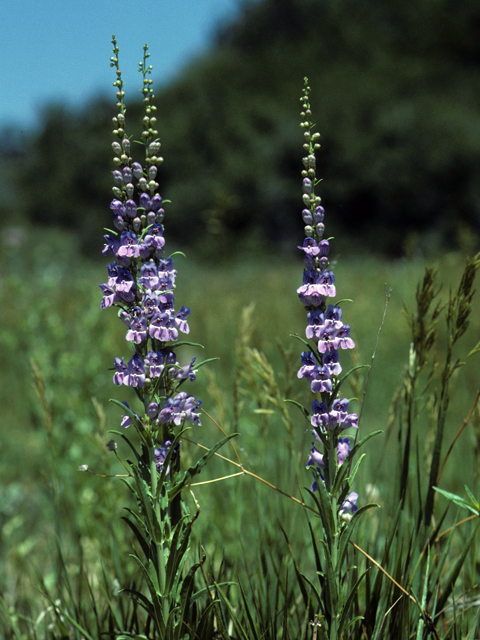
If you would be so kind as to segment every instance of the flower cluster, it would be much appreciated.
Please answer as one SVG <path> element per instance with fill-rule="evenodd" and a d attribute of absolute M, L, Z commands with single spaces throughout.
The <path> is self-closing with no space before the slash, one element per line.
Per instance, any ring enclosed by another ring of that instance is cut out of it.
<path fill-rule="evenodd" d="M 342 370 L 339 354 L 341 350 L 352 349 L 355 345 L 350 335 L 350 326 L 342 321 L 342 310 L 340 306 L 328 303 L 328 299 L 336 296 L 335 276 L 329 265 L 328 255 L 330 250 L 330 242 L 323 238 L 325 230 L 324 220 L 325 212 L 320 197 L 315 195 L 316 175 L 316 162 L 315 153 L 319 146 L 319 133 L 312 133 L 311 112 L 308 97 L 309 89 L 306 85 L 302 99 L 302 126 L 304 130 L 303 187 L 303 215 L 305 239 L 300 249 L 304 256 L 303 284 L 296 291 L 307 310 L 306 344 L 311 348 L 301 353 L 301 365 L 297 376 L 309 381 L 312 392 L 321 396 L 312 402 L 310 419 L 315 439 L 324 445 L 337 450 L 336 465 L 340 467 L 350 452 L 350 441 L 348 437 L 338 437 L 342 431 L 352 427 L 357 428 L 358 415 L 350 412 L 348 398 L 338 398 L 337 394 Z M 313 445 L 307 467 L 315 467 L 323 480 L 324 455 Z M 350 510 L 355 513 L 358 495 L 352 492 L 342 504 L 340 513 Z M 312 484 L 311 491 L 318 490 L 317 481 Z"/>
<path fill-rule="evenodd" d="M 118 63 L 118 48 L 114 39 L 114 54 L 110 64 L 117 69 L 117 107 L 119 112 L 114 119 L 114 135 L 118 138 L 112 145 L 114 153 L 113 190 L 114 198 L 110 204 L 115 230 L 105 235 L 104 255 L 114 258 L 107 266 L 108 278 L 106 283 L 99 285 L 103 294 L 100 308 L 117 307 L 120 319 L 127 327 L 126 340 L 131 343 L 134 353 L 126 363 L 121 356 L 114 359 L 114 384 L 133 387 L 144 406 L 151 425 L 181 425 L 185 421 L 201 424 L 197 410 L 201 402 L 183 392 L 176 393 L 178 386 L 188 379 L 195 380 L 194 359 L 186 366 L 181 366 L 172 347 L 182 333 L 189 334 L 188 318 L 191 310 L 184 306 L 175 312 L 174 292 L 176 273 L 173 257 L 165 257 L 164 214 L 162 198 L 158 192 L 157 171 L 163 160 L 158 154 L 161 146 L 155 128 L 156 117 L 150 78 L 151 66 L 145 65 L 149 55 L 146 47 L 140 69 L 143 75 L 143 92 L 145 109 L 142 138 L 145 151 L 143 165 L 131 158 L 131 142 L 125 131 L 125 112 L 123 84 Z M 127 427 L 132 421 L 126 415 L 121 424 Z"/>

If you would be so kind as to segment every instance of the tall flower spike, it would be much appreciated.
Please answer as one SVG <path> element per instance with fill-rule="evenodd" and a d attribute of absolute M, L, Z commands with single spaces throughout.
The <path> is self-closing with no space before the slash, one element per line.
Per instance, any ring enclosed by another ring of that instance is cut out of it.
<path fill-rule="evenodd" d="M 352 427 L 357 428 L 358 415 L 348 413 L 349 401 L 345 398 L 337 398 L 339 377 L 342 371 L 339 354 L 340 350 L 354 348 L 354 341 L 349 337 L 350 327 L 342 322 L 342 308 L 334 304 L 329 304 L 328 299 L 336 296 L 336 290 L 334 272 L 329 268 L 330 241 L 324 238 L 325 227 L 324 222 L 325 212 L 319 196 L 314 193 L 319 181 L 316 177 L 316 152 L 320 147 L 320 134 L 315 132 L 309 100 L 310 89 L 306 77 L 302 99 L 301 126 L 304 131 L 302 183 L 303 217 L 305 237 L 303 244 L 298 247 L 303 253 L 304 259 L 303 283 L 297 290 L 298 296 L 308 312 L 306 334 L 311 350 L 302 354 L 298 377 L 309 380 L 311 392 L 319 396 L 312 403 L 310 420 L 315 439 L 324 445 L 325 451 L 333 452 L 331 458 L 333 467 L 324 479 L 321 472 L 324 466 L 323 461 L 327 456 L 313 448 L 306 467 L 315 467 L 320 477 L 325 481 L 327 490 L 331 491 L 335 470 L 345 459 L 350 451 L 350 440 L 346 437 L 339 437 L 343 431 Z M 339 508 L 341 513 L 357 510 L 356 504 L 357 494 L 351 494 Z M 312 484 L 311 490 L 317 490 L 317 481 Z"/>
<path fill-rule="evenodd" d="M 110 232 L 105 238 L 104 253 L 113 255 L 113 261 L 107 265 L 108 281 L 100 286 L 103 293 L 101 308 L 118 307 L 120 320 L 127 326 L 126 338 L 134 352 L 129 359 L 115 357 L 113 383 L 118 386 L 124 385 L 132 387 L 143 404 L 145 414 L 142 418 L 133 413 L 123 426 L 134 424 L 140 429 L 161 437 L 161 441 L 170 441 L 175 428 L 187 421 L 200 425 L 199 414 L 196 410 L 201 402 L 176 389 L 187 380 L 194 380 L 196 371 L 192 369 L 193 361 L 188 365 L 180 366 L 173 348 L 180 334 L 189 332 L 188 317 L 191 310 L 184 306 L 176 313 L 174 306 L 175 271 L 173 258 L 164 256 L 165 243 L 163 222 L 164 213 L 156 179 L 159 165 L 164 161 L 159 155 L 160 145 L 156 124 L 151 75 L 152 66 L 146 64 L 149 57 L 147 44 L 143 51 L 143 60 L 139 64 L 139 70 L 143 77 L 142 91 L 144 106 L 142 141 L 145 157 L 142 164 L 132 160 L 130 139 L 127 135 L 123 83 L 118 57 L 119 49 L 113 35 L 113 55 L 110 60 L 117 73 L 115 82 L 118 114 L 113 118 L 115 140 L 112 144 L 115 168 L 113 172 L 113 199 L 110 206 L 113 216 L 113 224 L 117 232 Z"/>

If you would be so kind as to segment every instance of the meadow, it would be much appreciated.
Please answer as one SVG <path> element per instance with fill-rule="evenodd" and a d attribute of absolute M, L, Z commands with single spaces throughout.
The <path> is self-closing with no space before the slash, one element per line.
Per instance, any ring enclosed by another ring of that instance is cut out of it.
<path fill-rule="evenodd" d="M 134 545 L 132 534 L 120 519 L 130 496 L 116 475 L 125 473 L 121 461 L 104 446 L 111 438 L 107 430 L 120 428 L 121 410 L 108 399 L 126 399 L 112 383 L 113 356 L 128 354 L 124 328 L 113 313 L 100 312 L 100 285 L 105 279 L 105 260 L 90 261 L 77 252 L 75 237 L 64 231 L 29 228 L 5 230 L 0 258 L 0 401 L 2 406 L 0 488 L 0 634 L 2 638 L 117 638 L 122 625 L 141 632 L 141 614 L 121 588 L 142 582 L 138 567 L 127 559 Z M 317 558 L 308 523 L 315 537 L 321 530 L 320 520 L 297 501 L 313 504 L 306 490 L 313 478 L 305 466 L 313 438 L 298 408 L 283 401 L 287 398 L 307 402 L 303 381 L 296 376 L 302 344 L 290 334 L 305 335 L 305 311 L 295 292 L 302 279 L 302 260 L 265 251 L 252 256 L 246 249 L 243 257 L 224 265 L 197 263 L 194 255 L 176 259 L 178 301 L 192 308 L 189 338 L 205 349 L 186 348 L 184 358 L 218 358 L 198 371 L 195 393 L 203 402 L 202 426 L 194 426 L 181 446 L 187 464 L 226 433 L 240 434 L 218 452 L 243 468 L 215 456 L 185 494 L 186 503 L 201 510 L 192 532 L 193 556 L 206 554 L 205 572 L 224 584 L 230 605 L 251 638 L 321 638 L 321 631 L 312 626 L 314 603 L 300 585 L 299 572 L 314 581 Z M 365 513 L 351 540 L 386 570 L 388 577 L 356 547 L 352 554 L 359 574 L 369 568 L 352 606 L 366 621 L 357 628 L 358 638 L 478 638 L 479 557 L 473 520 L 453 526 L 471 513 L 436 495 L 436 530 L 427 567 L 418 527 L 434 442 L 442 376 L 448 342 L 444 312 L 438 319 L 438 336 L 412 389 L 407 384 L 412 337 L 404 306 L 413 314 L 417 305 L 414 292 L 424 276 L 426 259 L 422 256 L 392 261 L 355 253 L 355 246 L 342 247 L 341 239 L 334 241 L 332 253 L 339 298 L 353 301 L 343 304 L 357 347 L 344 363 L 373 365 L 350 376 L 348 394 L 361 417 L 359 437 L 381 430 L 361 451 L 366 454 L 355 480 L 360 504 L 374 502 L 380 506 Z M 469 329 L 454 347 L 453 358 L 467 361 L 452 375 L 441 460 L 474 405 L 479 388 L 478 353 L 467 358 L 480 337 L 480 302 L 474 297 Z M 479 495 L 480 414 L 477 407 L 453 448 L 439 486 L 445 490 L 465 497 L 464 485 Z M 450 289 L 457 291 L 466 257 L 458 253 L 445 253 L 427 262 L 438 265 L 439 299 L 446 306 Z M 425 584 L 430 608 L 433 600 L 443 608 L 432 629 L 425 618 L 419 632 L 408 592 L 420 598 Z M 406 468 L 406 426 L 403 408 L 413 393 L 412 427 Z M 229 608 L 225 604 L 226 633 L 240 639 L 242 631 L 230 621 Z M 404 508 L 399 511 L 401 482 L 406 483 Z M 119 441 L 119 458 L 128 458 L 128 447 Z M 85 464 L 99 476 L 78 471 Z M 385 314 L 386 291 L 392 289 Z"/>

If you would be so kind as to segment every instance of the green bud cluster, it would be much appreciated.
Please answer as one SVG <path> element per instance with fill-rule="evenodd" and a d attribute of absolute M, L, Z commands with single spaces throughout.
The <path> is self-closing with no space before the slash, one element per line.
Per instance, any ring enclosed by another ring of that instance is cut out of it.
<path fill-rule="evenodd" d="M 125 121 L 126 107 L 124 103 L 125 92 L 123 88 L 124 84 L 118 58 L 119 50 L 115 35 L 112 35 L 113 55 L 110 59 L 110 66 L 116 68 L 116 73 L 117 79 L 112 85 L 117 88 L 116 94 L 118 114 L 112 119 L 114 127 L 113 134 L 120 140 L 112 143 L 112 148 L 115 154 L 113 161 L 116 167 L 121 170 L 123 168 L 132 164 L 132 158 L 130 154 L 131 148 L 131 144 L 129 139 L 126 134 Z"/>
<path fill-rule="evenodd" d="M 308 78 L 304 77 L 304 85 L 303 94 L 300 99 L 302 110 L 300 114 L 302 119 L 300 126 L 304 131 L 304 142 L 303 147 L 305 155 L 302 159 L 304 168 L 301 173 L 303 180 L 304 178 L 302 200 L 304 207 L 310 211 L 310 214 L 304 215 L 304 220 L 306 224 L 304 231 L 307 237 L 312 237 L 318 240 L 322 238 L 324 231 L 324 227 L 323 222 L 319 222 L 313 225 L 314 215 L 315 209 L 320 206 L 322 197 L 315 195 L 315 188 L 322 180 L 316 178 L 316 158 L 315 154 L 321 145 L 319 144 L 320 134 L 314 131 L 315 126 L 311 119 L 312 113 L 309 101 L 309 96 L 311 89 L 308 83 Z"/>

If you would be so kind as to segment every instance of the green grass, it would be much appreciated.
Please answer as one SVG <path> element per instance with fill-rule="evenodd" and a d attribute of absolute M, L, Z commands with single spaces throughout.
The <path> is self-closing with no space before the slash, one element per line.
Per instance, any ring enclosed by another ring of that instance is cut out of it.
<path fill-rule="evenodd" d="M 130 354 L 123 326 L 112 309 L 100 312 L 101 293 L 97 286 L 107 278 L 104 262 L 87 262 L 75 251 L 75 239 L 63 233 L 29 229 L 24 245 L 4 245 L 0 260 L 0 359 L 0 387 L 2 464 L 0 470 L 0 593 L 11 612 L 39 616 L 49 605 L 38 592 L 38 571 L 48 592 L 60 592 L 59 575 L 69 575 L 73 585 L 71 595 L 80 593 L 84 569 L 96 594 L 101 594 L 103 562 L 111 590 L 114 581 L 135 579 L 134 568 L 124 564 L 132 541 L 119 519 L 128 497 L 119 480 L 78 473 L 80 463 L 102 475 L 122 473 L 122 468 L 106 450 L 107 429 L 118 429 L 121 411 L 109 401 L 110 397 L 135 403 L 132 389 L 115 387 L 112 382 L 113 357 Z M 204 344 L 204 350 L 184 349 L 182 359 L 219 357 L 200 371 L 193 392 L 203 400 L 203 406 L 225 431 L 239 430 L 234 445 L 244 468 L 300 500 L 312 479 L 304 469 L 312 438 L 307 423 L 295 406 L 288 409 L 289 420 L 266 399 L 265 382 L 254 371 L 254 353 L 245 347 L 261 351 L 274 370 L 275 380 L 267 392 L 309 403 L 308 385 L 296 377 L 302 345 L 289 334 L 304 334 L 305 312 L 295 293 L 302 279 L 302 260 L 292 261 L 273 255 L 218 267 L 195 263 L 195 255 L 177 258 L 177 303 L 192 307 L 190 340 Z M 357 530 L 355 542 L 380 562 L 398 502 L 399 421 L 389 423 L 392 398 L 408 363 L 410 335 L 402 306 L 414 307 L 415 290 L 424 273 L 424 261 L 389 261 L 341 254 L 335 269 L 338 299 L 351 298 L 344 306 L 344 320 L 350 324 L 357 346 L 354 364 L 369 364 L 375 350 L 361 421 L 362 436 L 380 428 L 384 433 L 366 444 L 366 457 L 356 481 L 361 504 L 367 501 L 367 492 L 382 507 L 367 514 Z M 314 579 L 312 545 L 303 508 L 248 474 L 192 488 L 203 512 L 194 527 L 195 544 L 203 544 L 209 561 L 219 572 L 241 577 L 245 589 L 275 600 L 276 575 L 285 576 L 285 594 L 294 618 L 301 608 L 283 529 L 302 570 Z M 478 496 L 478 453 L 480 449 L 480 419 L 478 410 L 454 448 L 440 486 L 464 496 L 464 483 Z M 470 410 L 479 387 L 478 353 L 455 373 L 444 438 L 443 455 Z M 413 486 L 417 467 L 425 474 L 431 457 L 433 405 L 425 395 L 425 405 L 416 423 L 411 470 Z M 446 303 L 449 286 L 457 287 L 464 265 L 464 256 L 447 253 L 438 262 L 440 280 L 445 284 L 440 296 Z M 404 512 L 389 562 L 403 585 L 402 563 L 412 521 Z M 454 355 L 464 359 L 480 336 L 480 303 L 475 299 L 469 331 L 460 341 Z M 192 440 L 209 446 L 221 437 L 218 427 L 205 416 L 202 427 L 190 431 Z M 478 594 L 478 553 L 475 545 L 459 583 Z M 454 532 L 444 570 L 447 575 L 468 537 L 469 523 Z M 238 472 L 238 468 L 215 457 L 198 480 L 211 480 Z M 443 363 L 446 341 L 443 319 L 430 360 Z M 359 398 L 350 408 L 359 412 L 363 379 L 356 379 L 346 395 Z M 44 407 L 32 385 L 32 360 L 38 369 L 37 388 L 45 381 Z M 468 515 L 450 507 L 443 529 Z M 184 460 L 192 460 L 200 454 L 197 446 L 184 444 Z M 378 337 L 385 306 L 385 286 L 392 289 L 383 329 Z M 372 567 L 371 585 L 363 586 L 362 597 L 367 599 L 377 571 Z M 291 353 L 287 373 L 279 345 Z M 235 451 L 227 445 L 222 454 L 237 462 Z M 430 399 L 440 384 L 436 377 L 429 387 Z M 437 496 L 438 514 L 443 512 L 447 501 Z M 359 567 L 367 564 L 361 554 L 356 554 Z M 342 357 L 344 371 L 349 369 L 349 357 Z M 63 560 L 57 552 L 57 537 L 63 550 Z M 244 308 L 253 304 L 247 323 Z M 415 492 L 408 499 L 415 508 Z M 128 455 L 120 443 L 120 456 Z M 420 380 L 419 393 L 427 379 Z"/>

